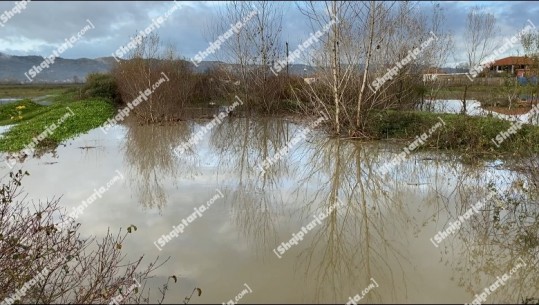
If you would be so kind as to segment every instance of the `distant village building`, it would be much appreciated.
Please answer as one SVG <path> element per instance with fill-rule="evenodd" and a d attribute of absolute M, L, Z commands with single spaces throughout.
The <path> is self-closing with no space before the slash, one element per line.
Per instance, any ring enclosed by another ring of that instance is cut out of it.
<path fill-rule="evenodd" d="M 505 72 L 509 73 L 514 76 L 521 77 L 526 76 L 530 72 L 530 67 L 533 63 L 532 59 L 528 57 L 511 56 L 497 60 L 491 64 L 490 69 L 491 73 L 500 73 Z"/>
<path fill-rule="evenodd" d="M 516 56 L 512 56 L 500 59 L 499 59 L 490 64 L 490 67 L 486 66 L 484 71 L 480 74 L 482 77 L 475 80 L 483 80 L 489 84 L 499 82 L 498 78 L 491 78 L 496 75 L 504 72 L 512 76 L 515 76 L 519 78 L 531 76 L 530 73 L 533 60 L 529 57 L 524 56 L 520 57 Z M 467 78 L 469 78 L 469 73 L 445 73 L 441 68 L 428 68 L 423 71 L 423 82 L 430 82 L 435 81 L 449 83 L 456 83 L 461 82 Z"/>
<path fill-rule="evenodd" d="M 425 69 L 422 74 L 424 83 L 427 82 L 437 81 L 449 84 L 457 82 L 456 83 L 468 80 L 467 75 L 469 73 L 448 73 L 440 68 L 430 67 L 432 68 Z"/>
<path fill-rule="evenodd" d="M 304 81 L 305 83 L 310 85 L 311 84 L 315 82 L 316 82 L 317 79 L 314 77 L 310 77 L 312 78 L 304 78 Z"/>
<path fill-rule="evenodd" d="M 442 69 L 434 67 L 430 67 L 432 68 L 428 68 L 423 71 L 423 82 L 427 82 L 434 81 L 438 79 L 438 75 L 443 75 L 446 73 Z"/>
<path fill-rule="evenodd" d="M 423 82 L 435 81 L 439 81 L 447 83 L 461 82 L 465 80 L 469 81 L 468 77 L 468 73 L 440 73 L 438 74 L 423 74 Z"/>

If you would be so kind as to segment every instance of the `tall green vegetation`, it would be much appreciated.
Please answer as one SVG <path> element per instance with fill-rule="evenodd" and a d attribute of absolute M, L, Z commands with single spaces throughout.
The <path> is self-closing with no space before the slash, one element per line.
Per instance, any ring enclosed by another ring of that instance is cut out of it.
<path fill-rule="evenodd" d="M 105 98 L 110 100 L 115 103 L 119 103 L 121 99 L 116 82 L 112 75 L 103 73 L 91 73 L 86 77 L 86 82 L 80 91 L 81 98 Z"/>

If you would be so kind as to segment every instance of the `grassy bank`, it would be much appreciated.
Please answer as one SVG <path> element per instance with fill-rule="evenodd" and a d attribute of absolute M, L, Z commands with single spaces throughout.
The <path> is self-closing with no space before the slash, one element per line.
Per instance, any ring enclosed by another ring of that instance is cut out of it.
<path fill-rule="evenodd" d="M 82 85 L 78 84 L 26 84 L 22 85 L 18 84 L 0 84 L 0 98 L 31 98 L 43 96 L 48 95 L 59 95 L 63 93 L 67 90 L 76 90 Z"/>
<path fill-rule="evenodd" d="M 505 89 L 500 85 L 474 85 L 469 86 L 467 90 L 466 97 L 467 100 L 479 100 L 483 106 L 500 106 L 507 107 L 509 103 Z M 442 99 L 450 99 L 461 100 L 464 96 L 465 89 L 463 85 L 459 86 L 448 86 L 440 89 L 435 98 Z M 534 86 L 519 86 L 515 89 L 517 93 L 515 98 L 515 102 L 520 98 L 525 99 L 530 99 L 532 95 L 538 88 Z M 520 105 L 513 103 L 513 107 L 520 107 Z"/>
<path fill-rule="evenodd" d="M 24 121 L 28 120 L 45 112 L 48 111 L 48 107 L 39 105 L 35 103 L 28 99 L 26 99 L 18 102 L 2 105 L 0 105 L 0 126 L 15 124 Z"/>
<path fill-rule="evenodd" d="M 497 147 L 492 140 L 501 132 L 507 131 L 512 126 L 510 122 L 494 118 L 465 116 L 454 114 L 442 114 L 423 112 L 407 112 L 385 111 L 371 115 L 368 119 L 368 133 L 375 139 L 398 139 L 410 142 L 424 133 L 428 133 L 431 128 L 440 122 L 439 117 L 445 122 L 445 126 L 436 129 L 421 148 L 432 148 L 463 151 L 475 155 L 502 155 L 506 154 L 519 155 L 529 155 L 539 153 L 539 126 L 525 125 Z"/>
<path fill-rule="evenodd" d="M 32 139 L 46 131 L 52 124 L 56 124 L 57 128 L 43 140 L 38 143 L 37 147 L 55 147 L 61 142 L 98 127 L 108 118 L 112 116 L 115 111 L 109 100 L 96 98 L 78 101 L 73 101 L 73 99 L 65 95 L 58 98 L 52 106 L 44 106 L 38 105 L 28 100 L 0 106 L 0 125 L 5 125 L 16 124 L 0 138 L 0 151 L 9 152 L 19 151 L 32 142 Z"/>
<path fill-rule="evenodd" d="M 493 93 L 497 86 L 477 85 L 469 85 L 466 99 L 484 100 L 492 97 Z M 459 86 L 447 86 L 442 88 L 438 91 L 437 98 L 444 99 L 456 99 L 458 100 L 463 98 L 464 92 L 464 85 Z"/>

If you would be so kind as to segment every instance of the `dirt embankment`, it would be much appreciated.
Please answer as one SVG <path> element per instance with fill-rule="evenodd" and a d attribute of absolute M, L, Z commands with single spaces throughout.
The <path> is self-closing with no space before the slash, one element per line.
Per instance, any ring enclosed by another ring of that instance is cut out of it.
<path fill-rule="evenodd" d="M 510 110 L 508 107 L 492 106 L 487 106 L 483 107 L 484 109 L 495 112 L 508 115 L 521 115 L 526 113 L 530 111 L 533 105 L 529 102 L 523 101 L 522 102 L 518 102 L 514 103 L 512 108 Z"/>

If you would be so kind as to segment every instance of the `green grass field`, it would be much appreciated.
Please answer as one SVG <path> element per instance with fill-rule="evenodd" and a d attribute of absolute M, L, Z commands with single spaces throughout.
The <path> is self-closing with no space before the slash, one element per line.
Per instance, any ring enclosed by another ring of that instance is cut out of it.
<path fill-rule="evenodd" d="M 75 91 L 82 86 L 79 84 L 36 84 L 22 85 L 4 84 L 0 84 L 0 98 L 31 98 L 43 96 L 48 95 L 60 95 L 68 90 Z"/>
<path fill-rule="evenodd" d="M 539 153 L 539 126 L 526 124 L 497 147 L 492 141 L 500 132 L 509 130 L 511 122 L 497 118 L 487 117 L 467 116 L 455 114 L 447 114 L 413 111 L 384 111 L 370 116 L 367 126 L 370 128 L 369 132 L 374 138 L 383 139 L 399 139 L 409 141 L 426 132 L 436 124 L 440 122 L 439 117 L 447 124 L 436 130 L 422 148 L 432 148 L 448 150 L 462 151 L 474 155 L 496 156 L 509 154 L 518 155 L 529 155 Z"/>
<path fill-rule="evenodd" d="M 39 143 L 37 147 L 54 147 L 63 141 L 98 127 L 115 113 L 115 109 L 109 100 L 97 98 L 77 101 L 73 97 L 73 93 L 65 92 L 65 88 L 63 93 L 55 98 L 52 105 L 48 106 L 42 106 L 35 103 L 28 99 L 4 105 L 0 105 L 0 125 L 16 124 L 0 138 L 0 151 L 9 152 L 13 152 L 21 150 L 31 143 L 33 138 L 43 133 L 53 124 L 57 126 L 55 130 Z M 65 118 L 65 120 L 60 121 L 61 118 Z"/>
<path fill-rule="evenodd" d="M 473 84 L 468 87 L 466 98 L 468 100 L 474 99 L 480 101 L 484 105 L 491 105 L 495 103 L 503 105 L 506 104 L 507 97 L 503 93 L 503 89 L 497 86 L 477 85 Z M 437 99 L 452 99 L 461 100 L 464 95 L 464 85 L 460 86 L 450 86 L 442 88 L 439 90 L 436 96 Z M 517 86 L 518 96 L 522 97 L 531 95 L 539 89 L 535 86 Z"/>

